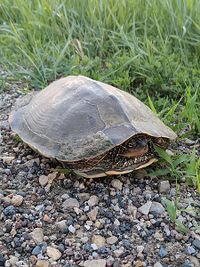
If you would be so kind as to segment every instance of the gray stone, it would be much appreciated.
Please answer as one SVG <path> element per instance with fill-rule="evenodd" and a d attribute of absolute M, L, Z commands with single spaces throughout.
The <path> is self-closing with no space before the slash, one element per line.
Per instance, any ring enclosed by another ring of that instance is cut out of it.
<path fill-rule="evenodd" d="M 38 260 L 36 264 L 36 267 L 49 267 L 49 262 L 45 260 Z"/>
<path fill-rule="evenodd" d="M 63 193 L 65 194 L 61 195 L 61 198 L 65 200 L 70 198 L 68 194 L 67 193 Z"/>
<path fill-rule="evenodd" d="M 42 247 L 38 245 L 35 247 L 34 248 L 32 251 L 32 255 L 37 255 L 41 253 L 42 249 Z"/>
<path fill-rule="evenodd" d="M 53 247 L 49 246 L 47 248 L 47 253 L 48 257 L 52 258 L 54 261 L 58 260 L 62 256 L 61 252 L 57 249 Z"/>
<path fill-rule="evenodd" d="M 114 244 L 117 242 L 118 242 L 118 238 L 116 236 L 112 236 L 106 239 L 107 244 L 113 245 Z"/>
<path fill-rule="evenodd" d="M 98 198 L 96 195 L 94 195 L 90 197 L 88 201 L 87 201 L 89 206 L 92 207 L 98 204 L 99 199 Z"/>
<path fill-rule="evenodd" d="M 9 164 L 16 158 L 13 156 L 2 156 L 0 159 L 2 159 L 4 163 Z"/>
<path fill-rule="evenodd" d="M 91 246 L 93 250 L 97 250 L 98 248 L 96 244 L 91 244 Z"/>
<path fill-rule="evenodd" d="M 18 257 L 14 256 L 11 255 L 9 260 L 6 261 L 5 266 L 16 266 L 16 264 L 18 261 L 19 260 Z"/>
<path fill-rule="evenodd" d="M 164 181 L 161 181 L 159 187 L 159 192 L 162 193 L 168 193 L 170 190 L 170 184 L 168 180 Z"/>
<path fill-rule="evenodd" d="M 119 247 L 121 248 L 114 250 L 114 253 L 116 257 L 120 257 L 124 252 L 124 248 L 123 247 Z"/>
<path fill-rule="evenodd" d="M 44 175 L 40 175 L 42 176 L 39 176 L 39 184 L 42 186 L 46 186 L 48 182 L 48 178 L 49 180 L 48 176 Z"/>
<path fill-rule="evenodd" d="M 45 209 L 44 204 L 40 204 L 40 205 L 35 206 L 35 209 L 40 212 L 44 212 Z"/>
<path fill-rule="evenodd" d="M 13 216 L 16 212 L 16 208 L 12 205 L 7 206 L 6 208 L 4 208 L 3 212 L 5 216 Z"/>
<path fill-rule="evenodd" d="M 8 203 L 18 207 L 19 206 L 22 204 L 23 200 L 23 196 L 19 195 L 14 195 L 11 197 L 1 197 L 2 200 Z"/>
<path fill-rule="evenodd" d="M 159 256 L 162 258 L 166 256 L 167 255 L 167 251 L 165 247 L 161 245 L 159 251 Z"/>
<path fill-rule="evenodd" d="M 6 261 L 5 257 L 0 253 L 0 266 L 4 266 L 4 265 Z"/>
<path fill-rule="evenodd" d="M 193 242 L 193 244 L 196 248 L 200 249 L 200 240 L 199 239 L 195 239 Z"/>
<path fill-rule="evenodd" d="M 92 252 L 92 257 L 94 258 L 98 258 L 98 256 L 99 256 L 97 252 L 93 251 L 95 252 Z"/>
<path fill-rule="evenodd" d="M 63 203 L 62 206 L 64 209 L 71 208 L 75 208 L 75 207 L 79 208 L 80 205 L 79 204 L 78 200 L 74 198 L 70 198 L 66 199 Z"/>
<path fill-rule="evenodd" d="M 90 209 L 91 208 L 87 205 L 86 205 L 83 210 L 85 211 L 83 212 L 88 212 Z"/>
<path fill-rule="evenodd" d="M 21 260 L 21 261 L 16 262 L 16 267 L 29 267 L 29 266 L 26 262 Z"/>
<path fill-rule="evenodd" d="M 61 220 L 63 221 L 56 222 L 56 225 L 59 230 L 64 231 L 67 229 L 67 224 L 66 226 L 67 220 Z"/>
<path fill-rule="evenodd" d="M 142 245 L 136 247 L 137 254 L 138 253 L 142 253 L 144 249 L 144 246 L 140 246 Z"/>
<path fill-rule="evenodd" d="M 71 224 L 68 228 L 69 232 L 74 233 L 75 233 L 76 230 Z"/>
<path fill-rule="evenodd" d="M 176 195 L 176 188 L 171 188 L 170 190 L 170 194 L 169 192 L 170 196 L 172 196 L 172 197 Z"/>
<path fill-rule="evenodd" d="M 100 235 L 93 235 L 92 240 L 91 239 L 92 243 L 96 244 L 98 248 L 103 247 L 105 245 L 106 241 L 104 237 Z"/>
<path fill-rule="evenodd" d="M 147 203 L 146 203 L 140 207 L 138 209 L 139 212 L 145 215 L 148 215 L 151 207 L 152 203 L 151 201 L 147 201 Z"/>
<path fill-rule="evenodd" d="M 98 212 L 98 207 L 93 208 L 89 213 L 88 211 L 88 216 L 91 221 L 96 221 L 96 219 Z"/>
<path fill-rule="evenodd" d="M 195 251 L 194 247 L 190 246 L 187 246 L 185 250 L 187 254 L 191 254 L 189 255 L 196 253 L 196 249 Z"/>
<path fill-rule="evenodd" d="M 152 202 L 150 209 L 150 213 L 161 214 L 165 211 L 164 207 L 158 202 Z"/>
<path fill-rule="evenodd" d="M 30 233 L 32 238 L 36 244 L 38 244 L 42 243 L 44 238 L 43 229 L 41 228 L 36 228 Z"/>
<path fill-rule="evenodd" d="M 120 224 L 119 220 L 117 219 L 114 220 L 114 225 L 119 226 Z"/>
<path fill-rule="evenodd" d="M 86 235 L 85 237 L 82 237 L 81 240 L 82 243 L 87 243 L 89 239 Z"/>
<path fill-rule="evenodd" d="M 87 230 L 89 231 L 90 230 L 90 226 L 86 224 L 84 226 L 86 229 Z"/>
<path fill-rule="evenodd" d="M 195 141 L 188 138 L 186 138 L 183 140 L 185 144 L 190 145 L 196 144 L 195 143 Z"/>
<path fill-rule="evenodd" d="M 118 190 L 122 190 L 122 186 L 123 186 L 122 182 L 118 179 L 113 179 L 111 182 L 112 187 L 113 187 Z"/>
<path fill-rule="evenodd" d="M 164 225 L 164 231 L 166 235 L 166 236 L 170 236 L 171 232 L 168 225 Z"/>
<path fill-rule="evenodd" d="M 131 216 L 132 214 L 133 219 L 136 219 L 137 211 L 137 207 L 133 206 L 134 205 L 129 205 L 127 209 L 128 212 Z"/>
<path fill-rule="evenodd" d="M 116 259 L 113 263 L 112 267 L 121 267 L 121 265 L 119 261 L 117 260 Z M 134 265 L 134 267 L 135 267 L 135 266 Z"/>
<path fill-rule="evenodd" d="M 154 267 L 163 267 L 163 266 L 160 262 L 156 262 L 153 266 Z"/>
<path fill-rule="evenodd" d="M 88 193 L 82 193 L 78 194 L 78 197 L 81 203 L 86 201 L 90 198 L 90 194 Z"/>
<path fill-rule="evenodd" d="M 85 261 L 83 266 L 86 267 L 105 267 L 106 265 L 106 260 L 104 259 L 99 259 L 97 260 L 89 260 Z"/>
<path fill-rule="evenodd" d="M 23 200 L 23 196 L 19 195 L 14 195 L 12 198 L 12 204 L 15 206 L 20 206 L 22 204 Z"/>
<path fill-rule="evenodd" d="M 181 266 L 182 267 L 191 267 L 191 265 L 190 261 L 186 260 Z"/>
<path fill-rule="evenodd" d="M 198 259 L 199 258 L 198 255 L 195 255 L 195 256 L 190 256 L 190 260 L 194 267 L 199 267 L 200 266 L 200 262 L 199 259 Z M 198 258 L 197 257 L 198 257 Z"/>
<path fill-rule="evenodd" d="M 145 262 L 144 262 L 140 260 L 136 260 L 134 263 L 134 267 L 144 267 L 145 266 Z"/>

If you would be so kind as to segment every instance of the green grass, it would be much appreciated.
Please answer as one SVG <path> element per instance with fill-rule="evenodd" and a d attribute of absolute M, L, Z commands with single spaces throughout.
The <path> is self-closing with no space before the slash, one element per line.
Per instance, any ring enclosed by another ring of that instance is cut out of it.
<path fill-rule="evenodd" d="M 2 68 L 8 72 L 14 79 L 28 82 L 30 88 L 42 88 L 57 78 L 71 74 L 82 74 L 111 84 L 132 93 L 145 102 L 158 114 L 166 124 L 170 125 L 179 135 L 180 140 L 185 137 L 192 139 L 197 138 L 200 134 L 200 70 L 199 66 L 200 58 L 200 0 L 123 0 L 119 1 L 113 0 L 35 0 L 31 1 L 15 0 L 0 0 L 0 55 Z M 0 77 L 0 86 L 4 88 L 6 77 Z M 196 177 L 199 176 L 199 162 L 196 158 Z M 187 164 L 185 164 L 183 172 L 187 174 Z M 199 177 L 195 183 L 200 188 Z"/>

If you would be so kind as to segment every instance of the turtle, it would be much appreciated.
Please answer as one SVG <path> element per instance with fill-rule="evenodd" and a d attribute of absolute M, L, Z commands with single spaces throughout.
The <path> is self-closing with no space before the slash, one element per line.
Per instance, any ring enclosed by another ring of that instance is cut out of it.
<path fill-rule="evenodd" d="M 44 89 L 36 93 L 29 94 L 21 98 L 9 116 L 9 122 L 12 130 L 27 144 L 33 149 L 48 158 L 55 159 L 62 163 L 66 167 L 72 169 L 75 173 L 87 178 L 95 178 L 116 175 L 126 174 L 139 169 L 144 168 L 157 161 L 157 156 L 155 150 L 155 145 L 167 149 L 170 141 L 176 139 L 177 135 L 172 129 L 165 125 L 151 109 L 133 95 L 108 84 L 80 75 L 73 75 L 61 78 L 51 83 Z"/>

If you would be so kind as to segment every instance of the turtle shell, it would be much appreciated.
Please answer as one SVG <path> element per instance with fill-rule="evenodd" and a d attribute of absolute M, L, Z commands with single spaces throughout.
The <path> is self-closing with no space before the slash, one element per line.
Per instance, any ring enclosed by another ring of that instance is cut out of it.
<path fill-rule="evenodd" d="M 52 83 L 43 90 L 36 94 L 26 96 L 18 103 L 18 107 L 13 110 L 10 115 L 9 120 L 12 130 L 16 132 L 23 141 L 46 157 L 55 158 L 61 161 L 72 162 L 92 158 L 97 156 L 121 144 L 134 135 L 142 133 L 155 137 L 164 137 L 170 139 L 176 138 L 176 134 L 169 128 L 144 104 L 139 100 L 130 94 L 107 84 L 82 76 L 69 76 L 60 79 Z"/>

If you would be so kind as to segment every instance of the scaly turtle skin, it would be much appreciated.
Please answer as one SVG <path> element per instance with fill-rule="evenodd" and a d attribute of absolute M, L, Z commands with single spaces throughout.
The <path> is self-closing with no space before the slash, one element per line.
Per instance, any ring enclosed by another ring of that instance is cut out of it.
<path fill-rule="evenodd" d="M 154 143 L 163 147 L 167 147 L 169 140 L 176 138 L 176 134 L 162 122 L 149 108 L 136 98 L 128 93 L 106 84 L 83 76 L 70 76 L 60 79 L 52 83 L 43 90 L 36 94 L 26 96 L 19 101 L 17 106 L 14 111 L 10 114 L 9 120 L 12 130 L 16 132 L 24 142 L 43 155 L 50 158 L 54 158 L 64 163 L 82 176 L 91 178 L 109 175 L 128 173 L 136 169 L 145 167 L 156 161 L 155 155 L 152 144 Z"/>

